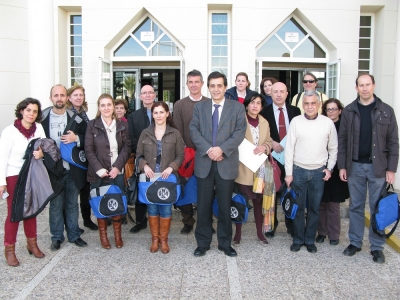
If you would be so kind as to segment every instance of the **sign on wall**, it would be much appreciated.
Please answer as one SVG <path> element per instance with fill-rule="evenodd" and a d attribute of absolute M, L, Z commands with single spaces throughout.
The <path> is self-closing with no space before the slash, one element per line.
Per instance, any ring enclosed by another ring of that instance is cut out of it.
<path fill-rule="evenodd" d="M 141 36 L 140 40 L 143 41 L 150 41 L 150 42 L 154 41 L 154 32 L 152 31 L 142 31 L 141 34 Z"/>
<path fill-rule="evenodd" d="M 297 32 L 285 32 L 285 42 L 295 42 L 295 43 L 299 42 L 299 33 Z"/>

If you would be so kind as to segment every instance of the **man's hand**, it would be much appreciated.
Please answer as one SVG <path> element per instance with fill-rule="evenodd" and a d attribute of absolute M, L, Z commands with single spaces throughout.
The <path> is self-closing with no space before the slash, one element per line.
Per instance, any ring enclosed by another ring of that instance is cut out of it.
<path fill-rule="evenodd" d="M 213 147 L 208 151 L 208 155 L 211 160 L 215 161 L 219 161 L 223 160 L 223 152 L 221 148 L 219 147 Z"/>
<path fill-rule="evenodd" d="M 71 143 L 76 142 L 77 138 L 77 137 L 73 131 L 69 130 L 68 132 L 67 130 L 67 134 L 61 136 L 61 137 L 60 141 L 64 143 L 65 144 L 67 144 Z"/>
<path fill-rule="evenodd" d="M 342 181 L 347 182 L 347 174 L 346 169 L 340 169 L 339 174 L 339 176 Z"/>
<path fill-rule="evenodd" d="M 326 168 L 327 169 L 322 170 L 324 171 L 321 171 L 325 173 L 325 177 L 322 179 L 325 181 L 329 180 L 331 177 L 331 172 L 330 170 Z"/>
<path fill-rule="evenodd" d="M 395 173 L 391 171 L 386 171 L 386 182 L 389 184 L 393 184 L 395 180 Z"/>
<path fill-rule="evenodd" d="M 273 141 L 272 142 L 272 147 L 275 152 L 280 153 L 283 151 L 284 151 L 284 149 L 280 143 Z"/>
<path fill-rule="evenodd" d="M 289 175 L 285 177 L 285 180 L 287 187 L 290 187 L 290 185 L 293 181 L 293 176 L 291 175 Z"/>

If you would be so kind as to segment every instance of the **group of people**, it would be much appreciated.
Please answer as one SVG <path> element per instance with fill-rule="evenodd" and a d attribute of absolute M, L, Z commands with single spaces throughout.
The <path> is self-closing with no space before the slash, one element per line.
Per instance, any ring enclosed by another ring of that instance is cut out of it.
<path fill-rule="evenodd" d="M 309 72 L 303 78 L 304 93 L 294 96 L 290 105 L 286 100 L 288 93 L 286 85 L 271 77 L 264 78 L 260 85 L 260 93 L 251 90 L 247 74 L 243 72 L 237 74 L 234 87 L 227 89 L 227 77 L 219 72 L 211 72 L 206 80 L 211 99 L 202 95 L 203 77 L 199 71 L 193 70 L 187 74 L 188 96 L 176 102 L 173 115 L 165 102 L 155 102 L 156 95 L 152 86 L 146 85 L 141 88 L 140 97 L 143 107 L 125 116 L 128 106 L 125 100 L 114 100 L 111 95 L 103 94 L 98 98 L 96 118 L 88 120 L 84 87 L 77 85 L 67 89 L 61 85 L 52 86 L 50 93 L 51 107 L 42 110 L 39 100 L 28 98 L 18 104 L 15 111 L 16 121 L 2 131 L 0 142 L 0 197 L 7 200 L 8 214 L 5 222 L 4 239 L 6 262 L 11 266 L 20 265 L 15 253 L 16 237 L 19 223 L 11 220 L 14 191 L 26 156 L 25 150 L 32 140 L 49 138 L 57 145 L 74 143 L 85 152 L 88 163 L 88 171 L 62 160 L 63 173 L 52 180 L 62 185 L 62 190 L 49 200 L 49 218 L 52 250 L 57 251 L 65 240 L 64 229 L 70 242 L 82 248 L 88 245 L 81 237 L 83 231 L 78 224 L 78 197 L 79 193 L 83 225 L 91 230 L 98 230 L 101 246 L 105 249 L 112 248 L 107 236 L 107 228 L 112 222 L 116 248 L 124 247 L 120 228 L 125 216 L 113 216 L 110 220 L 97 218 L 97 225 L 92 221 L 89 202 L 91 189 L 110 182 L 124 189 L 124 166 L 132 154 L 139 160 L 139 168 L 149 179 L 157 175 L 167 179 L 172 173 L 179 177 L 178 170 L 191 149 L 194 153 L 194 175 L 197 181 L 197 224 L 194 232 L 197 244 L 193 256 L 204 256 L 209 249 L 214 231 L 212 205 L 215 198 L 218 204 L 217 238 L 219 250 L 229 256 L 237 256 L 236 247 L 240 246 L 243 224 L 236 224 L 233 238 L 231 215 L 231 202 L 233 190 L 237 191 L 252 202 L 258 241 L 264 246 L 268 244 L 267 237 L 273 237 L 278 224 L 276 213 L 277 201 L 276 191 L 268 176 L 261 178 L 265 187 L 262 191 L 254 189 L 255 173 L 239 160 L 239 146 L 245 138 L 254 145 L 253 155 L 277 153 L 284 154 L 284 163 L 277 161 L 281 174 L 280 182 L 284 182 L 298 193 L 298 210 L 293 220 L 285 217 L 286 231 L 294 237 L 290 250 L 297 253 L 304 244 L 310 253 L 318 252 L 314 242 L 322 243 L 328 235 L 331 245 L 339 244 L 340 226 L 340 205 L 350 194 L 349 233 L 350 244 L 343 253 L 349 257 L 361 250 L 363 235 L 365 201 L 368 188 L 370 209 L 374 208 L 385 182 L 393 184 L 397 167 L 399 145 L 397 123 L 393 109 L 374 94 L 375 83 L 373 75 L 360 75 L 356 81 L 357 99 L 346 107 L 339 101 L 316 91 L 318 79 Z M 137 203 L 135 209 L 137 223 L 129 232 L 136 233 L 150 225 L 151 239 L 150 252 L 170 252 L 168 239 L 171 223 L 172 205 L 148 205 Z M 36 218 L 23 219 L 28 252 L 38 258 L 45 257 L 37 245 Z M 369 236 L 373 261 L 380 263 L 385 261 L 383 250 L 384 240 L 370 229 Z M 181 206 L 183 227 L 180 233 L 188 234 L 193 230 L 195 222 L 193 204 Z M 273 218 L 266 227 L 265 196 L 271 196 L 275 203 L 270 204 Z M 34 160 L 43 159 L 47 154 L 39 147 L 31 152 Z M 271 167 L 267 160 L 256 173 L 263 174 Z"/>

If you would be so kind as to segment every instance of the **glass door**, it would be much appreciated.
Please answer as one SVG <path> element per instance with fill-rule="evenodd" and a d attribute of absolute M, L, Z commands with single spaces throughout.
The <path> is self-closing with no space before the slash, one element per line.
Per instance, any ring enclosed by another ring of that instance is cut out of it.
<path fill-rule="evenodd" d="M 127 69 L 125 70 L 119 70 L 113 72 L 113 82 L 114 92 L 113 97 L 116 99 L 124 99 L 128 101 L 128 107 L 129 113 L 140 108 L 140 100 L 139 95 L 140 91 L 139 82 L 139 69 Z"/>

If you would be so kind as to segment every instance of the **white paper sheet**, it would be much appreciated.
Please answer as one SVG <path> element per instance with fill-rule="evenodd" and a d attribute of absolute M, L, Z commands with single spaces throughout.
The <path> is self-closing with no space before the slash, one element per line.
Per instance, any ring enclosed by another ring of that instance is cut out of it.
<path fill-rule="evenodd" d="M 267 158 L 267 154 L 255 155 L 253 152 L 254 150 L 257 146 L 253 144 L 249 141 L 245 138 L 242 143 L 239 146 L 239 158 L 240 162 L 241 162 L 252 171 L 255 173 L 264 162 Z"/>

